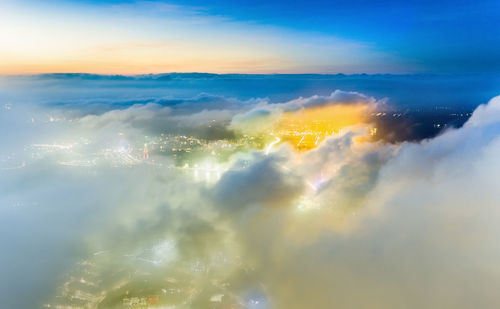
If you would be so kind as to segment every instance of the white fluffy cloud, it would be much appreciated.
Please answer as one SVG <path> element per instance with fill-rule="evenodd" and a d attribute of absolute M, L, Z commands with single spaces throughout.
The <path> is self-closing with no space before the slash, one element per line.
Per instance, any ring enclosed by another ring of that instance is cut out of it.
<path fill-rule="evenodd" d="M 419 143 L 405 143 L 398 149 L 392 146 L 357 149 L 349 135 L 328 140 L 319 148 L 304 156 L 297 167 L 305 169 L 303 175 L 319 169 L 330 169 L 328 181 L 313 200 L 320 204 L 316 212 L 298 214 L 280 209 L 271 214 L 265 209 L 266 215 L 255 215 L 256 219 L 240 228 L 247 251 L 257 262 L 255 267 L 258 279 L 266 283 L 269 296 L 277 308 L 328 308 L 334 305 L 339 307 L 374 308 L 400 307 L 411 308 L 465 308 L 476 306 L 491 308 L 498 304 L 495 296 L 500 280 L 496 265 L 500 252 L 497 242 L 500 196 L 496 189 L 500 173 L 500 125 L 496 120 L 500 97 L 480 107 L 463 128 L 450 130 L 433 139 Z M 355 224 L 346 231 L 338 230 L 339 225 L 345 227 L 346 221 Z M 290 202 L 288 207 L 295 208 L 296 204 Z"/>

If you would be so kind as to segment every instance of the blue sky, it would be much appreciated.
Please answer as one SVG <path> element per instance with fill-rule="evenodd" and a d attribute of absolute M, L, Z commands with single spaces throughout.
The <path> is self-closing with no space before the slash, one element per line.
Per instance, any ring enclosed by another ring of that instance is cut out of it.
<path fill-rule="evenodd" d="M 479 1 L 393 1 L 342 0 L 338 1 L 313 0 L 309 1 L 224 1 L 179 0 L 163 1 L 50 1 L 0 1 L 3 7 L 6 33 L 0 32 L 0 36 L 6 47 L 0 47 L 0 54 L 4 59 L 12 58 L 11 65 L 0 65 L 0 73 L 83 71 L 99 73 L 125 73 L 209 71 L 219 73 L 239 72 L 244 73 L 419 73 L 424 72 L 443 73 L 498 72 L 500 67 L 500 1 Z M 34 36 L 56 38 L 47 43 L 55 49 L 46 48 L 40 52 L 36 50 L 41 44 L 29 35 L 35 26 L 39 32 Z M 80 33 L 78 42 L 72 42 L 76 37 L 71 33 Z M 58 33 L 67 26 L 67 33 Z"/>
<path fill-rule="evenodd" d="M 492 0 L 479 1 L 463 0 L 412 0 L 406 1 L 388 0 L 378 1 L 356 0 L 339 0 L 333 1 L 323 0 L 267 1 L 263 0 L 247 1 L 232 1 L 220 0 L 210 1 L 188 0 L 176 2 L 186 4 L 207 6 L 213 14 L 229 15 L 234 18 L 290 28 L 301 31 L 305 30 L 326 33 L 344 38 L 373 43 L 383 51 L 392 52 L 421 62 L 423 66 L 437 66 L 450 71 L 473 70 L 499 70 L 500 64 L 500 2 Z"/>

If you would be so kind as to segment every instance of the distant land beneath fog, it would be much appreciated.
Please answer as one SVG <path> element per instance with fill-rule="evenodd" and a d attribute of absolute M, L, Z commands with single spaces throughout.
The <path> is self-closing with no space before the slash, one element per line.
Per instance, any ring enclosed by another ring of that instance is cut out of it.
<path fill-rule="evenodd" d="M 222 96 L 242 100 L 257 98 L 266 98 L 271 102 L 283 102 L 302 97 L 317 95 L 327 95 L 336 89 L 359 92 L 378 99 L 387 98 L 388 104 L 398 109 L 439 108 L 447 108 L 471 110 L 495 96 L 500 94 L 500 74 L 413 74 L 403 75 L 381 74 L 243 74 L 181 73 L 148 74 L 134 75 L 106 75 L 79 73 L 52 73 L 48 74 L 0 76 L 0 99 L 5 101 L 23 99 L 45 103 L 72 102 L 103 100 L 122 105 L 141 103 L 160 98 L 186 99 L 205 94 Z"/>

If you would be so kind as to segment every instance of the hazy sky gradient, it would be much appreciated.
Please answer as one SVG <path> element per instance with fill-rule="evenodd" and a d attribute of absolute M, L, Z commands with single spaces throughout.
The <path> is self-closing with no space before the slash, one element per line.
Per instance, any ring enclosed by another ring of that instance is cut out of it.
<path fill-rule="evenodd" d="M 430 1 L 382 1 L 295 1 L 291 3 L 284 1 L 175 1 L 18 1 L 0 0 L 0 74 L 15 74 L 54 72 L 86 72 L 112 74 L 132 74 L 165 72 L 266 73 L 363 73 L 478 72 L 498 71 L 500 64 L 497 56 L 500 52 L 499 2 L 495 1 L 445 1 L 438 4 Z"/>

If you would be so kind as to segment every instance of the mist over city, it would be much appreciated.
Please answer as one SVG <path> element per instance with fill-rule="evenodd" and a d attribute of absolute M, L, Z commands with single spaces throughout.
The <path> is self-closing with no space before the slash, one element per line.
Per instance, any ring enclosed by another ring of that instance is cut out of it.
<path fill-rule="evenodd" d="M 287 308 L 498 308 L 500 281 L 500 224 L 500 85 L 498 3 L 487 1 L 483 3 L 442 1 L 402 4 L 394 1 L 270 2 L 185 1 L 55 1 L 50 4 L 25 0 L 0 2 L 0 224 L 0 308 Z"/>

